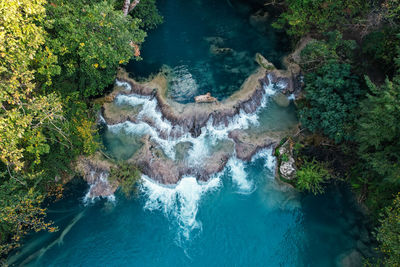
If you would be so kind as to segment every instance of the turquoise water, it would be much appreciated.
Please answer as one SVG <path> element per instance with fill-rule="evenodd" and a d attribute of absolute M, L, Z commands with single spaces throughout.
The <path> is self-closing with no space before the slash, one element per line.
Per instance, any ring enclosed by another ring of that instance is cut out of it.
<path fill-rule="evenodd" d="M 166 0 L 161 0 L 157 2 L 164 19 L 164 23 L 148 36 L 141 52 L 144 61 L 134 62 L 127 66 L 134 77 L 147 77 L 152 73 L 158 72 L 163 65 L 167 65 L 170 70 L 171 97 L 181 103 L 193 102 L 193 96 L 209 92 L 214 96 L 220 99 L 224 99 L 240 88 L 241 84 L 256 69 L 255 55 L 258 51 L 279 67 L 282 58 L 289 50 L 288 40 L 285 35 L 279 34 L 269 25 L 270 19 L 260 27 L 255 27 L 250 24 L 250 16 L 258 11 L 260 6 L 249 5 L 248 1 L 226 0 L 170 1 Z M 217 48 L 229 48 L 229 52 L 216 54 L 211 52 Z"/>
<path fill-rule="evenodd" d="M 143 193 L 138 199 L 126 199 L 118 194 L 114 204 L 103 199 L 85 207 L 81 201 L 84 195 L 79 187 L 65 200 L 55 204 L 50 210 L 50 215 L 62 227 L 58 233 L 34 235 L 24 248 L 28 253 L 21 258 L 25 258 L 31 253 L 45 247 L 62 234 L 62 230 L 73 221 L 75 217 L 82 213 L 82 217 L 63 238 L 63 242 L 55 244 L 40 257 L 30 262 L 29 266 L 334 266 L 339 255 L 355 247 L 360 230 L 363 226 L 362 218 L 346 189 L 339 187 L 333 187 L 323 196 L 302 195 L 290 190 L 283 191 L 273 178 L 273 174 L 264 164 L 263 158 L 245 166 L 249 177 L 254 182 L 257 189 L 250 194 L 242 194 L 231 178 L 228 170 L 222 177 L 219 185 L 204 194 L 199 202 L 196 220 L 199 226 L 190 231 L 189 238 L 185 238 L 185 230 L 181 220 L 173 213 L 187 203 L 174 199 L 172 205 L 160 202 L 154 210 L 144 208 L 149 201 L 149 197 Z"/>
<path fill-rule="evenodd" d="M 144 178 L 137 197 L 127 199 L 118 192 L 113 199 L 98 199 L 92 201 L 84 198 L 89 187 L 78 178 L 68 185 L 64 199 L 51 205 L 49 209 L 49 217 L 61 228 L 57 233 L 34 233 L 24 241 L 24 245 L 9 258 L 10 265 L 43 266 L 322 266 L 338 266 L 341 256 L 356 249 L 366 253 L 362 248 L 369 244 L 366 222 L 351 194 L 344 185 L 331 185 L 324 195 L 316 196 L 301 193 L 279 183 L 274 177 L 274 158 L 271 150 L 262 150 L 248 164 L 232 157 L 223 172 L 217 174 L 207 183 L 197 183 L 194 177 L 186 177 L 175 187 L 165 187 Z M 166 22 L 149 36 L 142 52 L 145 61 L 128 66 L 133 76 L 146 76 L 159 70 L 166 63 L 170 80 L 170 96 L 180 102 L 191 102 L 194 95 L 209 91 L 222 100 L 238 89 L 243 81 L 256 67 L 253 61 L 254 54 L 259 51 L 276 64 L 286 52 L 287 41 L 268 26 L 261 32 L 249 25 L 249 15 L 255 13 L 258 7 L 247 5 L 246 1 L 224 0 L 185 1 L 173 0 L 161 0 L 158 4 Z M 283 108 L 276 105 L 269 98 L 264 108 L 257 113 L 258 125 L 239 122 L 235 124 L 254 134 L 270 131 L 287 131 L 297 122 L 294 106 Z M 120 160 L 127 160 L 141 146 L 140 133 L 104 130 L 103 137 L 106 153 Z M 214 56 L 209 53 L 210 45 L 203 38 L 215 35 L 224 39 L 220 46 L 234 49 L 235 55 Z M 203 151 L 194 145 L 209 146 L 218 131 L 210 128 L 210 134 L 201 139 L 190 139 L 196 149 L 190 152 L 200 160 Z M 225 137 L 214 145 L 214 149 L 230 141 Z M 149 109 L 145 113 L 157 118 L 156 111 Z M 130 125 L 132 130 L 139 125 Z"/>

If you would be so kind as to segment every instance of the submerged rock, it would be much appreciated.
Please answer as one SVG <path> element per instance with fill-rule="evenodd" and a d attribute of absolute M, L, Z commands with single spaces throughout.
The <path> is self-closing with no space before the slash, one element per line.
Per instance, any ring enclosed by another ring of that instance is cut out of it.
<path fill-rule="evenodd" d="M 209 50 L 212 55 L 217 55 L 215 56 L 231 54 L 235 51 L 231 48 L 225 47 L 220 47 L 212 43 Z"/>
<path fill-rule="evenodd" d="M 352 250 L 351 252 L 346 253 L 339 256 L 337 261 L 337 265 L 341 267 L 361 267 L 363 258 L 360 252 L 356 250 Z"/>
<path fill-rule="evenodd" d="M 216 36 L 212 36 L 208 37 L 205 37 L 204 40 L 209 43 L 217 46 L 221 46 L 224 45 L 224 39 L 222 37 Z"/>
<path fill-rule="evenodd" d="M 288 107 L 290 103 L 290 101 L 287 96 L 280 92 L 277 93 L 272 97 L 275 103 L 280 106 L 283 107 Z"/>
<path fill-rule="evenodd" d="M 261 32 L 265 32 L 267 30 L 269 23 L 268 25 L 269 14 L 268 12 L 261 9 L 262 10 L 259 10 L 255 13 L 250 16 L 249 21 L 250 25 L 257 29 L 257 30 Z"/>

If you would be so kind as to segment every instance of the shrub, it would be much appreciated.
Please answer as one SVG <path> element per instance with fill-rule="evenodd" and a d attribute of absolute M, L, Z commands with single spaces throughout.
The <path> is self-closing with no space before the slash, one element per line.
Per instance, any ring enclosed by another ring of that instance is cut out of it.
<path fill-rule="evenodd" d="M 137 189 L 140 182 L 141 174 L 141 173 L 137 167 L 131 164 L 125 163 L 120 163 L 116 167 L 111 169 L 109 177 L 110 181 L 115 181 L 119 182 L 120 189 L 124 193 L 126 197 L 130 197 L 133 193 L 137 193 Z"/>
<path fill-rule="evenodd" d="M 311 192 L 315 194 L 323 193 L 324 191 L 322 184 L 326 181 L 331 178 L 330 173 L 327 169 L 322 163 L 318 162 L 314 159 L 310 162 L 306 161 L 297 172 L 297 181 L 296 185 L 299 190 Z"/>

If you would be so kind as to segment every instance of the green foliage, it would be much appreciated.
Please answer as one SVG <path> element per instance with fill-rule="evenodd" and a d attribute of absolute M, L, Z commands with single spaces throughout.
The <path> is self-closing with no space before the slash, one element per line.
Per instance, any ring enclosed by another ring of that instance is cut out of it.
<path fill-rule="evenodd" d="M 356 117 L 356 111 L 362 92 L 357 77 L 351 73 L 351 66 L 348 64 L 342 64 L 331 61 L 321 67 L 314 72 L 310 73 L 305 76 L 305 93 L 307 105 L 299 111 L 300 119 L 303 126 L 313 132 L 322 131 L 325 135 L 334 140 L 338 143 L 344 140 L 348 140 L 352 139 L 353 123 Z"/>
<path fill-rule="evenodd" d="M 155 28 L 163 22 L 163 17 L 160 15 L 156 5 L 156 0 L 141 0 L 140 2 L 130 14 L 131 14 L 133 18 L 141 19 L 140 20 L 140 27 L 146 30 L 150 30 Z"/>
<path fill-rule="evenodd" d="M 57 77 L 58 89 L 64 94 L 78 90 L 81 96 L 87 97 L 97 95 L 114 80 L 118 65 L 129 61 L 135 54 L 137 59 L 141 59 L 139 53 L 133 49 L 142 43 L 146 34 L 143 30 L 139 29 L 140 20 L 124 16 L 121 10 L 114 10 L 114 4 L 110 1 L 68 0 L 54 0 L 47 8 L 47 13 L 50 20 L 43 24 L 51 34 L 47 41 L 48 47 L 58 56 L 58 61 L 62 68 L 62 75 Z"/>
<path fill-rule="evenodd" d="M 351 63 L 354 56 L 354 52 L 357 47 L 356 41 L 352 40 L 343 40 L 341 32 L 336 31 L 332 32 L 325 33 L 325 40 L 315 40 L 309 43 L 301 52 L 301 60 L 300 64 L 304 72 L 308 72 L 313 71 L 319 68 L 328 62 L 333 61 L 343 63 Z"/>
<path fill-rule="evenodd" d="M 386 79 L 386 83 L 380 87 L 375 86 L 367 77 L 367 84 L 371 91 L 371 94 L 368 94 L 366 99 L 360 104 L 361 116 L 358 121 L 357 140 L 359 144 L 359 149 L 358 154 L 364 161 L 369 172 L 372 171 L 378 177 L 382 177 L 384 182 L 396 184 L 400 184 L 400 138 L 400 127 L 399 123 L 400 117 L 400 77 L 398 77 L 392 82 Z"/>
<path fill-rule="evenodd" d="M 287 154 L 283 154 L 281 159 L 282 159 L 283 162 L 288 162 L 289 160 L 289 158 Z"/>
<path fill-rule="evenodd" d="M 141 173 L 136 166 L 126 163 L 121 163 L 116 167 L 111 169 L 109 177 L 110 182 L 111 181 L 117 181 L 119 184 L 121 190 L 125 195 L 126 197 L 130 197 L 132 193 L 137 193 L 137 189 L 139 185 L 141 176 Z"/>
<path fill-rule="evenodd" d="M 366 1 L 360 0 L 286 0 L 285 2 L 287 9 L 273 25 L 277 28 L 286 28 L 288 34 L 300 37 L 312 32 L 323 33 L 333 29 L 334 28 L 344 28 L 346 25 L 354 23 L 357 18 L 363 13 L 367 6 Z"/>
<path fill-rule="evenodd" d="M 374 31 L 369 34 L 363 39 L 362 52 L 364 56 L 371 60 L 371 64 L 375 67 L 379 68 L 387 73 L 394 73 L 394 60 L 397 54 L 396 47 L 398 44 L 399 39 L 397 38 L 398 29 L 390 28 L 391 27 L 386 27 L 378 31 Z"/>
<path fill-rule="evenodd" d="M 400 266 L 400 194 L 399 192 L 391 205 L 384 210 L 386 211 L 382 214 L 382 218 L 380 221 L 381 225 L 377 230 L 377 240 L 381 243 L 379 248 L 384 255 L 383 266 Z"/>
<path fill-rule="evenodd" d="M 311 192 L 315 194 L 323 193 L 324 191 L 322 184 L 327 181 L 331 177 L 329 172 L 324 164 L 323 164 L 314 160 L 310 161 L 305 161 L 304 163 L 297 172 L 297 179 L 296 186 L 299 190 Z"/>

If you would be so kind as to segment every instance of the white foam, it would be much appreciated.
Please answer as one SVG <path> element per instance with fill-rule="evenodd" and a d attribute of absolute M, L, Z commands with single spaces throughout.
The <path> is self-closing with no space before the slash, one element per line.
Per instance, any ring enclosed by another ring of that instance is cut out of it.
<path fill-rule="evenodd" d="M 128 95 L 118 95 L 115 100 L 116 104 L 127 104 L 133 106 L 143 105 L 138 115 L 138 123 L 129 122 L 129 121 L 114 125 L 109 126 L 109 130 L 115 133 L 124 130 L 128 133 L 140 135 L 149 134 L 154 141 L 158 143 L 168 157 L 175 160 L 175 145 L 181 142 L 189 142 L 193 145 L 191 150 L 189 151 L 188 162 L 194 164 L 198 164 L 204 158 L 208 156 L 209 150 L 209 143 L 214 144 L 219 140 L 228 139 L 229 132 L 238 129 L 247 129 L 253 125 L 258 126 L 258 114 L 261 109 L 266 106 L 268 97 L 276 93 L 275 85 L 270 82 L 268 86 L 266 85 L 263 86 L 265 92 L 262 99 L 261 103 L 256 112 L 249 114 L 242 110 L 232 118 L 230 118 L 227 126 L 223 124 L 219 125 L 213 125 L 213 118 L 210 118 L 205 127 L 201 129 L 202 134 L 198 137 L 194 138 L 188 133 L 182 134 L 183 131 L 177 126 L 174 127 L 168 120 L 163 119 L 162 115 L 157 106 L 157 99 L 146 96 L 142 96 L 134 94 Z M 182 133 L 179 137 L 175 138 L 170 135 L 174 128 Z M 130 89 L 129 83 L 123 82 L 117 80 L 115 84 Z M 152 125 L 149 125 L 145 119 L 153 121 Z"/>
<path fill-rule="evenodd" d="M 160 210 L 169 218 L 173 217 L 178 224 L 180 230 L 179 235 L 185 239 L 188 240 L 192 231 L 196 229 L 201 229 L 201 223 L 195 219 L 198 211 L 200 199 L 206 193 L 218 189 L 222 184 L 219 175 L 211 179 L 206 183 L 198 183 L 195 177 L 183 177 L 176 186 L 172 187 L 161 185 L 153 181 L 147 176 L 143 175 L 142 178 L 143 182 L 141 186 L 141 192 L 145 194 L 146 198 L 146 202 L 144 208 L 151 211 Z"/>
<path fill-rule="evenodd" d="M 116 79 L 116 85 L 122 87 L 124 87 L 124 90 L 129 91 L 131 90 L 131 85 L 129 83 L 122 81 L 118 81 L 120 80 Z"/>
<path fill-rule="evenodd" d="M 231 174 L 232 180 L 232 181 L 238 189 L 239 194 L 240 193 L 247 194 L 251 193 L 254 189 L 254 185 L 252 181 L 247 179 L 247 174 L 245 170 L 245 166 L 244 162 L 239 159 L 235 156 L 228 160 L 227 167 Z"/>
<path fill-rule="evenodd" d="M 266 148 L 259 151 L 252 157 L 252 161 L 255 161 L 259 159 L 264 159 L 265 161 L 264 166 L 273 172 L 275 172 L 276 164 L 276 158 L 273 154 L 273 149 L 271 148 Z"/>
<path fill-rule="evenodd" d="M 104 198 L 111 202 L 115 203 L 116 199 L 114 194 L 104 197 L 99 196 L 93 197 L 92 194 L 92 190 L 97 184 L 98 183 L 104 183 L 108 185 L 109 184 L 108 179 L 108 173 L 101 172 L 99 176 L 99 180 L 91 179 L 94 180 L 94 183 L 90 184 L 89 183 L 89 187 L 88 191 L 83 198 L 83 200 L 82 200 L 85 206 L 86 205 L 92 204 L 96 201 L 102 198 Z M 93 177 L 95 174 L 95 172 L 93 170 L 90 175 Z"/>

